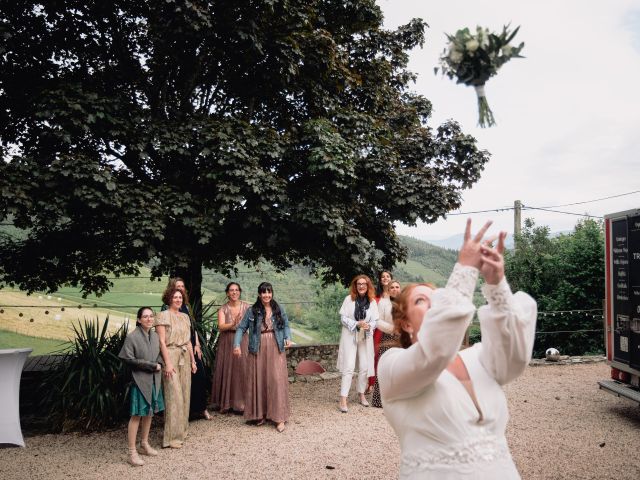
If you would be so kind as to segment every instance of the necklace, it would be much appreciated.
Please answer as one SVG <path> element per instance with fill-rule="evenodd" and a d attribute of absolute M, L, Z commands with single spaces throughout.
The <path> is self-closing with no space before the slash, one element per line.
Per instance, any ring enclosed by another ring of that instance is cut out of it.
<path fill-rule="evenodd" d="M 242 302 L 240 302 L 235 306 L 229 304 L 229 310 L 231 319 L 233 324 L 237 324 L 240 322 L 241 318 L 242 306 Z"/>

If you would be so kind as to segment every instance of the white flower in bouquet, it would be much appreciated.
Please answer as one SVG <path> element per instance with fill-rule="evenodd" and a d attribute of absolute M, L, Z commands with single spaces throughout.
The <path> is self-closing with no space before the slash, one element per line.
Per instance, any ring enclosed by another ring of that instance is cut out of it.
<path fill-rule="evenodd" d="M 478 100 L 479 116 L 479 125 L 484 128 L 495 125 L 495 119 L 486 99 L 484 86 L 488 79 L 495 75 L 501 66 L 512 58 L 524 58 L 519 54 L 525 43 L 520 43 L 517 47 L 510 44 L 518 31 L 518 26 L 513 32 L 509 32 L 509 25 L 506 25 L 500 34 L 492 33 L 488 28 L 477 27 L 475 35 L 471 34 L 468 28 L 458 30 L 455 35 L 447 35 L 449 43 L 440 58 L 440 66 L 434 69 L 436 74 L 441 67 L 443 74 L 459 83 L 475 88 Z"/>
<path fill-rule="evenodd" d="M 480 43 L 475 39 L 471 39 L 465 43 L 466 50 L 470 52 L 474 52 L 480 47 Z"/>
<path fill-rule="evenodd" d="M 463 53 L 458 51 L 459 50 L 452 49 L 449 55 L 450 60 L 455 63 L 459 63 L 463 58 Z"/>

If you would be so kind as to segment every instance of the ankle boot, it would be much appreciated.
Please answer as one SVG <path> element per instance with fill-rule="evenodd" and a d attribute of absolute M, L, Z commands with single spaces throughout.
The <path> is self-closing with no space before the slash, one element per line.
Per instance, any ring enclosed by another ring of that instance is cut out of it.
<path fill-rule="evenodd" d="M 140 450 L 143 455 L 152 456 L 156 456 L 158 455 L 158 451 L 152 448 L 148 442 L 141 442 L 140 445 Z"/>
<path fill-rule="evenodd" d="M 133 466 L 142 466 L 146 463 L 139 457 L 137 450 L 135 448 L 133 449 L 129 449 L 129 456 L 128 463 L 132 465 Z"/>

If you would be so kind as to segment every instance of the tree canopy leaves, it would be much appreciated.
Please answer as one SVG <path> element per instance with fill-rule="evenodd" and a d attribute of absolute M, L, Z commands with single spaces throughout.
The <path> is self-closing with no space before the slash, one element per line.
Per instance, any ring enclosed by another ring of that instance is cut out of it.
<path fill-rule="evenodd" d="M 489 156 L 452 120 L 434 129 L 426 126 L 432 103 L 408 89 L 416 76 L 407 69 L 409 51 L 424 44 L 426 23 L 418 18 L 394 30 L 383 29 L 381 11 L 373 0 L 276 0 L 220 2 L 189 0 L 99 2 L 66 0 L 46 2 L 4 2 L 0 14 L 0 142 L 0 217 L 27 233 L 21 237 L 0 237 L 0 281 L 29 290 L 54 290 L 62 284 L 80 285 L 85 292 L 104 292 L 110 287 L 106 274 L 136 274 L 141 264 L 151 264 L 153 275 L 181 273 L 199 296 L 202 266 L 228 272 L 239 260 L 252 263 L 263 259 L 282 269 L 296 262 L 322 271 L 326 280 L 347 280 L 356 272 L 388 268 L 405 256 L 394 230 L 394 223 L 433 222 L 460 205 L 460 191 L 476 182 Z"/>

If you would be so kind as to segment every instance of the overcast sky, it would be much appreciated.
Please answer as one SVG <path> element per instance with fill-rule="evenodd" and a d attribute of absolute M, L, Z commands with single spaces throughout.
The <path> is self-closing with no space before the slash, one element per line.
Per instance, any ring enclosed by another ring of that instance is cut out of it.
<path fill-rule="evenodd" d="M 424 48 L 412 51 L 410 69 L 419 75 L 414 89 L 432 101 L 434 113 L 429 125 L 434 128 L 450 117 L 459 122 L 465 131 L 477 139 L 480 147 L 492 154 L 479 182 L 463 194 L 462 213 L 511 206 L 517 198 L 527 206 L 546 207 L 584 201 L 640 190 L 640 0 L 618 0 L 614 1 L 576 0 L 526 2 L 513 0 L 451 0 L 444 2 L 409 0 L 377 0 L 384 12 L 386 28 L 394 28 L 417 16 L 429 23 Z M 512 59 L 486 84 L 486 95 L 499 125 L 488 129 L 477 128 L 477 104 L 474 90 L 432 72 L 447 41 L 444 32 L 453 33 L 460 28 L 481 25 L 498 32 L 508 22 L 521 26 L 515 42 L 525 41 L 524 59 Z M 461 233 L 466 216 L 450 216 L 432 225 L 420 224 L 416 227 L 398 225 L 398 233 L 425 239 L 437 239 Z M 599 202 L 555 208 L 562 211 L 601 215 L 640 207 L 640 193 Z M 533 217 L 538 225 L 549 225 L 552 231 L 571 230 L 579 217 L 529 210 L 522 217 Z M 492 218 L 496 228 L 513 232 L 513 211 L 471 215 L 475 225 Z"/>

